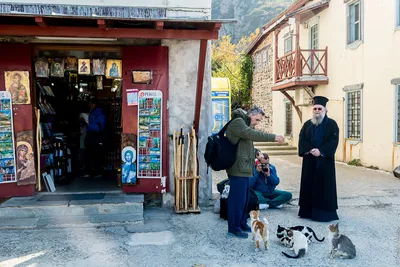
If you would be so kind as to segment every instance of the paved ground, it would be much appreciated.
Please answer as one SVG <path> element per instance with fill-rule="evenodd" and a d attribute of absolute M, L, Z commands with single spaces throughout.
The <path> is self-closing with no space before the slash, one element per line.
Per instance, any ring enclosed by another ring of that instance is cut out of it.
<path fill-rule="evenodd" d="M 196 265 L 203 266 L 355 266 L 400 266 L 400 193 L 400 181 L 389 173 L 337 164 L 340 226 L 341 231 L 352 239 L 357 249 L 357 257 L 352 260 L 329 259 L 330 246 L 326 240 L 321 243 L 312 243 L 306 256 L 301 259 L 287 259 L 280 252 L 289 250 L 279 245 L 274 234 L 278 225 L 307 225 L 313 228 L 319 236 L 327 236 L 327 223 L 319 223 L 297 218 L 296 201 L 280 210 L 266 210 L 261 213 L 270 220 L 271 247 L 269 251 L 255 251 L 253 242 L 249 239 L 245 240 L 228 237 L 226 221 L 220 219 L 218 214 L 214 214 L 212 206 L 202 208 L 202 214 L 178 215 L 167 209 L 155 208 L 145 210 L 145 225 L 129 225 L 89 228 L 78 226 L 69 228 L 25 230 L 4 230 L 0 232 L 1 247 L 0 252 L 0 266 L 125 266 L 188 267 Z M 297 198 L 300 168 L 298 157 L 289 156 L 273 159 L 282 180 L 281 188 L 292 190 Z M 225 176 L 216 174 L 215 182 Z"/>

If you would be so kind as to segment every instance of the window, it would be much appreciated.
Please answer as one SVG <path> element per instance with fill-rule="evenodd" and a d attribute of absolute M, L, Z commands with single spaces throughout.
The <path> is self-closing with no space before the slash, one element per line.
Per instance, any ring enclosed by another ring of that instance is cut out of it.
<path fill-rule="evenodd" d="M 360 90 L 356 91 L 347 92 L 346 102 L 347 116 L 346 124 L 347 126 L 347 130 L 346 134 L 347 138 L 354 139 L 361 139 L 361 91 Z"/>
<path fill-rule="evenodd" d="M 396 7 L 396 26 L 400 27 L 400 0 L 397 0 Z"/>
<path fill-rule="evenodd" d="M 285 38 L 284 43 L 284 54 L 286 54 L 292 52 L 292 36 L 290 35 L 289 37 Z"/>
<path fill-rule="evenodd" d="M 310 48 L 314 50 L 317 50 L 319 46 L 318 41 L 318 24 L 316 24 L 312 26 L 310 30 Z"/>
<path fill-rule="evenodd" d="M 395 129 L 396 130 L 395 137 L 395 142 L 400 142 L 400 84 L 399 84 L 397 85 L 396 86 L 396 105 L 395 124 L 396 122 Z"/>
<path fill-rule="evenodd" d="M 262 69 L 264 65 L 264 51 L 263 50 L 259 53 L 260 55 L 260 68 Z"/>
<path fill-rule="evenodd" d="M 286 102 L 285 105 L 285 136 L 290 136 L 292 133 L 292 104 L 290 102 Z"/>
<path fill-rule="evenodd" d="M 347 32 L 347 43 L 350 44 L 356 41 L 361 40 L 362 27 L 361 22 L 362 22 L 361 11 L 361 1 L 357 1 L 353 3 L 348 5 Z"/>
<path fill-rule="evenodd" d="M 258 55 L 257 53 L 254 57 L 254 69 L 256 70 L 258 66 Z"/>
<path fill-rule="evenodd" d="M 265 65 L 268 66 L 269 64 L 269 48 L 268 46 L 265 50 Z"/>

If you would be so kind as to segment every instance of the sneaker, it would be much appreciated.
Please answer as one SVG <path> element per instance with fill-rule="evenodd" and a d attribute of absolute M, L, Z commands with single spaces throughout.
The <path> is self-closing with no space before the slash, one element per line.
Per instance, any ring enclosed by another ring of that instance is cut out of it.
<path fill-rule="evenodd" d="M 269 207 L 269 205 L 267 204 L 259 204 L 259 208 L 260 210 L 263 209 L 268 209 Z"/>
<path fill-rule="evenodd" d="M 245 226 L 241 226 L 241 228 L 243 231 L 244 232 L 251 233 L 251 228 L 246 224 Z"/>
<path fill-rule="evenodd" d="M 244 232 L 228 232 L 228 235 L 235 237 L 242 238 L 242 239 L 246 239 L 248 238 L 248 234 Z"/>
<path fill-rule="evenodd" d="M 280 209 L 284 206 L 283 205 L 280 205 L 276 206 L 270 206 L 270 209 Z"/>

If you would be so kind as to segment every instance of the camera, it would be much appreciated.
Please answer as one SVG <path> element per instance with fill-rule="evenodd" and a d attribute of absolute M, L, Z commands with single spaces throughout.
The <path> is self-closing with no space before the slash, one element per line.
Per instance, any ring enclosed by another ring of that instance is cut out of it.
<path fill-rule="evenodd" d="M 269 167 L 265 164 L 261 164 L 262 170 L 264 172 L 268 172 L 269 171 Z"/>

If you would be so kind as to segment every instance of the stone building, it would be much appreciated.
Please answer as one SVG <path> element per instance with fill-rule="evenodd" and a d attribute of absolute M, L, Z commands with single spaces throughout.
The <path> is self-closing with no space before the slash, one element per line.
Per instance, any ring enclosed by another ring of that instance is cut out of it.
<path fill-rule="evenodd" d="M 253 43 L 254 45 L 246 52 L 252 57 L 254 70 L 253 71 L 253 80 L 251 92 L 252 104 L 263 109 L 265 113 L 265 118 L 257 127 L 258 129 L 269 132 L 272 132 L 273 117 L 272 96 L 271 89 L 273 85 L 273 50 L 272 48 L 273 40 L 272 35 L 265 35 L 267 36 L 257 37 Z"/>

